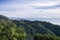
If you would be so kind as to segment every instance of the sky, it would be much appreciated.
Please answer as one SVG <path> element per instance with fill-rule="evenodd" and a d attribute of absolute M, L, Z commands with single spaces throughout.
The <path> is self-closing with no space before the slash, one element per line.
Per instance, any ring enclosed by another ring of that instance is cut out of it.
<path fill-rule="evenodd" d="M 60 18 L 60 0 L 0 0 L 0 14 L 3 15 L 7 16 L 8 17 L 14 17 L 27 18 Z"/>

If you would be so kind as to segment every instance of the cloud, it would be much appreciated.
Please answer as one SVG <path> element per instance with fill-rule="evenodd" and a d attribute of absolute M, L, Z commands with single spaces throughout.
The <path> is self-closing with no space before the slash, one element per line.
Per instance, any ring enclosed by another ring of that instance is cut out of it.
<path fill-rule="evenodd" d="M 56 18 L 60 17 L 60 0 L 0 0 L 0 14 L 5 15 L 9 17 L 13 16 L 11 17 L 17 17 L 30 18 L 53 18 L 51 17 Z M 48 9 L 50 10 L 45 10 Z M 37 15 L 38 15 L 38 16 L 37 17 Z M 47 15 L 47 16 L 46 17 L 46 15 Z"/>
<path fill-rule="evenodd" d="M 33 7 L 35 9 L 43 9 L 44 10 L 49 9 L 53 9 L 60 8 L 60 5 L 55 5 L 51 6 L 30 6 Z"/>

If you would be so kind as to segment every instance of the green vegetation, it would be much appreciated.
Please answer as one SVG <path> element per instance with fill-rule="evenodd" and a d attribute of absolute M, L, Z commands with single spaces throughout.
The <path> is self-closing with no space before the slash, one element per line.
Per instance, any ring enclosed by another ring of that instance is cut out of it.
<path fill-rule="evenodd" d="M 24 28 L 18 27 L 13 23 L 9 20 L 5 19 L 3 19 L 4 16 L 2 16 L 2 19 L 0 17 L 0 40 L 24 40 L 26 36 L 26 34 L 23 29 Z"/>
<path fill-rule="evenodd" d="M 60 40 L 60 26 L 58 25 L 54 25 L 50 23 L 46 22 L 39 21 L 35 21 L 21 20 L 11 20 L 8 18 L 4 16 L 0 15 L 0 40 Z"/>
<path fill-rule="evenodd" d="M 46 34 L 42 35 L 44 34 L 37 34 L 35 35 L 34 36 L 34 40 L 60 40 L 60 37 L 54 35 Z"/>

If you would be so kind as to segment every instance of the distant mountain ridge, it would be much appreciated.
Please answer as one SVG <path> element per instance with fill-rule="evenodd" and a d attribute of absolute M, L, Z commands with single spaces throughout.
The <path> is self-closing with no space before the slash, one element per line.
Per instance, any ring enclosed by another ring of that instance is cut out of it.
<path fill-rule="evenodd" d="M 25 30 L 27 33 L 31 33 L 32 34 L 36 33 L 40 34 L 38 33 L 47 34 L 54 34 L 60 36 L 60 26 L 58 25 L 54 25 L 50 23 L 42 21 L 30 21 L 24 20 L 16 21 L 18 20 L 13 20 L 14 23 L 18 26 L 22 26 Z"/>
<path fill-rule="evenodd" d="M 25 20 L 36 21 L 44 21 L 52 23 L 58 25 L 60 25 L 60 18 L 25 18 L 13 17 L 8 17 L 12 20 Z"/>
<path fill-rule="evenodd" d="M 40 20 L 30 21 L 31 20 L 21 19 L 21 20 L 18 18 L 18 19 L 14 18 L 12 19 L 12 18 L 11 19 L 7 17 L 0 15 L 0 27 L 1 29 L 0 30 L 1 30 L 0 33 L 1 33 L 0 35 L 1 37 L 4 38 L 4 35 L 5 35 L 5 36 L 8 35 L 9 38 L 8 39 L 9 39 L 11 34 L 10 33 L 12 33 L 14 35 L 15 32 L 16 32 L 16 36 L 15 37 L 18 39 L 19 38 L 19 35 L 20 35 L 20 37 L 22 36 L 19 34 L 24 31 L 24 35 L 25 35 L 25 32 L 27 34 L 27 37 L 26 38 L 27 40 L 33 40 L 33 37 L 35 34 L 45 34 L 48 35 L 49 33 L 50 35 L 54 35 L 54 36 L 60 36 L 60 25 L 56 25 L 49 22 L 46 22 L 46 21 L 39 21 Z M 3 35 L 3 37 L 1 36 L 1 34 Z M 14 37 L 13 35 L 11 38 Z M 24 30 L 22 31 L 22 29 Z M 12 29 L 12 28 L 14 28 Z M 21 29 L 21 28 L 23 28 Z M 13 29 L 15 29 L 13 30 Z M 15 31 L 15 30 L 17 30 Z M 2 33 L 1 32 L 2 31 Z M 12 31 L 14 31 L 12 32 Z M 5 32 L 3 33 L 3 32 Z M 6 33 L 4 34 L 4 33 Z M 18 19 L 19 19 L 19 20 Z M 3 27 L 4 27 L 4 28 Z M 11 29 L 10 29 L 11 28 Z M 18 28 L 18 29 L 17 29 Z M 11 31 L 12 30 L 12 31 Z M 16 32 L 17 31 L 17 32 Z M 13 32 L 14 32 L 14 33 Z M 6 34 L 7 33 L 7 34 Z M 23 34 L 23 33 L 22 33 Z M 6 34 L 6 35 L 5 35 Z M 9 34 L 10 34 L 10 35 Z M 17 37 L 16 37 L 17 36 Z M 18 38 L 17 37 L 18 37 Z"/>
<path fill-rule="evenodd" d="M 26 20 L 24 18 L 20 18 L 14 17 L 9 17 L 9 19 L 14 20 Z"/>
<path fill-rule="evenodd" d="M 5 16 L 0 15 L 0 19 L 8 20 L 9 18 Z"/>
<path fill-rule="evenodd" d="M 32 21 L 21 18 L 11 18 L 11 21 L 18 26 L 22 26 L 26 32 L 27 33 L 34 34 L 38 33 L 47 34 L 54 34 L 60 36 L 60 26 L 59 25 L 55 25 L 48 22 L 42 21 Z M 5 20 L 10 19 L 4 16 L 0 15 L 0 19 L 1 19 Z M 13 20 L 12 21 L 12 19 L 13 19 Z"/>

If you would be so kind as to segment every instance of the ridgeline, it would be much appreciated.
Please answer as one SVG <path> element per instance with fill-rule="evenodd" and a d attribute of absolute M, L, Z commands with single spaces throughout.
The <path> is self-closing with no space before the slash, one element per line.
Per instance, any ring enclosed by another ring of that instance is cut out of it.
<path fill-rule="evenodd" d="M 0 40 L 60 40 L 60 26 L 59 25 L 55 25 L 51 23 L 43 21 L 36 21 L 22 20 L 11 20 L 7 17 L 0 15 Z"/>

